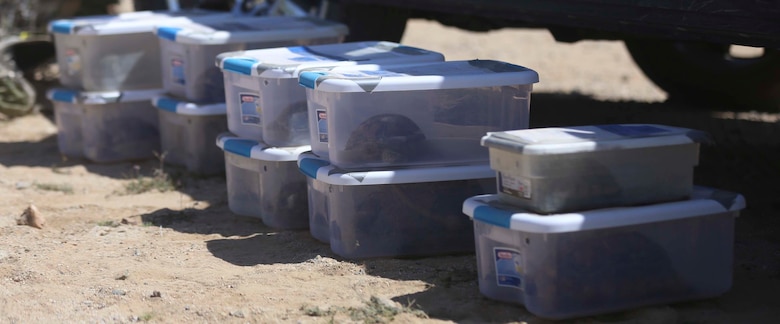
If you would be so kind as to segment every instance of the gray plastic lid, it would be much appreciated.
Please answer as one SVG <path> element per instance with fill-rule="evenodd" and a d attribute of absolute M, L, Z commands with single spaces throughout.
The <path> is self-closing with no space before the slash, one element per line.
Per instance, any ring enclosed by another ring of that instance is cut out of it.
<path fill-rule="evenodd" d="M 347 34 L 347 27 L 342 24 L 310 17 L 268 16 L 243 16 L 237 17 L 233 16 L 229 19 L 217 20 L 207 20 L 169 26 L 161 24 L 155 28 L 155 33 L 161 38 L 180 43 L 200 45 L 287 41 L 333 37 L 341 37 Z"/>
<path fill-rule="evenodd" d="M 308 68 L 321 67 L 325 68 L 348 65 L 365 64 L 381 64 L 386 65 L 393 64 L 444 61 L 444 56 L 437 52 L 427 50 L 384 41 L 365 41 L 357 42 L 304 46 L 298 46 L 262 49 L 224 53 L 217 56 L 216 65 L 225 71 L 254 76 L 259 76 L 271 78 L 297 78 L 300 70 Z"/>
<path fill-rule="evenodd" d="M 630 207 L 609 208 L 561 214 L 541 215 L 525 211 L 517 207 L 501 202 L 496 194 L 475 196 L 468 199 L 463 203 L 463 213 L 478 221 L 501 227 L 523 232 L 547 234 L 552 233 L 563 233 L 611 228 L 706 216 L 738 211 L 744 209 L 746 205 L 744 197 L 736 193 L 703 187 L 695 187 L 689 200 Z"/>
<path fill-rule="evenodd" d="M 561 154 L 602 151 L 609 150 L 642 148 L 686 144 L 707 141 L 709 137 L 705 132 L 691 129 L 655 124 L 609 124 L 584 126 L 540 128 L 495 132 L 489 132 L 480 140 L 483 146 L 514 152 L 525 155 L 538 155 Z"/>
<path fill-rule="evenodd" d="M 480 179 L 495 178 L 495 171 L 487 164 L 451 166 L 411 168 L 407 169 L 378 170 L 354 172 L 342 170 L 310 152 L 300 154 L 298 161 L 300 171 L 310 177 L 328 184 L 345 186 L 368 185 L 376 185 L 449 181 Z"/>
<path fill-rule="evenodd" d="M 469 61 L 454 61 L 388 66 L 383 66 L 372 64 L 338 67 L 325 71 L 303 71 L 299 77 L 299 82 L 302 86 L 319 91 L 330 92 L 366 92 L 399 91 L 473 88 L 498 86 L 529 85 L 539 81 L 538 73 L 528 68 L 503 62 L 490 60 L 471 60 Z"/>
<path fill-rule="evenodd" d="M 155 97 L 164 93 L 165 89 L 139 90 L 115 91 L 98 92 L 80 91 L 63 88 L 55 88 L 47 91 L 47 98 L 54 101 L 90 105 L 96 105 L 127 102 L 150 101 Z"/>

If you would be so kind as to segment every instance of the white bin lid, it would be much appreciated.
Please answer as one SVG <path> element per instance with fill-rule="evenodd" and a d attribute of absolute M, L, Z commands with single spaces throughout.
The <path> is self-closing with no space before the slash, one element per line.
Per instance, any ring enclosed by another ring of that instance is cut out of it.
<path fill-rule="evenodd" d="M 95 105 L 126 102 L 149 101 L 156 96 L 163 94 L 166 90 L 162 89 L 144 90 L 120 91 L 95 92 L 83 91 L 61 88 L 54 88 L 47 91 L 47 97 L 53 101 L 91 105 Z"/>
<path fill-rule="evenodd" d="M 161 24 L 154 29 L 158 37 L 180 43 L 201 45 L 285 41 L 343 36 L 347 34 L 347 27 L 342 24 L 309 17 L 300 17 L 278 16 L 274 17 L 264 16 L 247 17 L 243 16 L 222 20 L 213 20 L 168 26 Z"/>
<path fill-rule="evenodd" d="M 155 96 L 152 100 L 152 104 L 159 109 L 183 115 L 201 116 L 216 115 L 226 115 L 226 105 L 224 102 L 220 103 L 201 104 L 178 100 L 167 96 Z"/>
<path fill-rule="evenodd" d="M 449 89 L 470 88 L 532 84 L 539 81 L 538 73 L 525 67 L 503 62 L 490 60 L 472 60 L 468 61 L 455 61 L 387 66 L 372 64 L 338 67 L 325 71 L 305 71 L 300 74 L 299 82 L 302 86 L 320 91 L 331 92 L 362 92 L 403 91 Z"/>
<path fill-rule="evenodd" d="M 558 127 L 527 129 L 497 132 L 489 132 L 480 140 L 483 146 L 515 152 L 525 155 L 540 155 L 578 153 L 622 149 L 631 149 L 686 144 L 705 141 L 709 138 L 705 132 L 691 129 L 655 124 L 609 124 L 607 125 L 597 125 L 566 127 Z"/>
<path fill-rule="evenodd" d="M 247 75 L 274 78 L 297 78 L 299 71 L 306 68 L 323 67 L 332 67 L 345 65 L 368 64 L 392 64 L 443 61 L 444 57 L 441 53 L 385 41 L 365 41 L 348 43 L 272 48 L 223 53 L 216 57 L 216 65 L 225 71 Z"/>
<path fill-rule="evenodd" d="M 226 13 L 196 9 L 175 12 L 169 11 L 144 11 L 124 13 L 113 15 L 89 16 L 70 19 L 62 19 L 51 21 L 48 25 L 49 32 L 57 34 L 92 35 L 127 34 L 138 33 L 152 33 L 155 26 L 162 23 L 169 24 L 176 24 L 185 23 L 195 19 L 225 19 L 233 16 Z"/>
<path fill-rule="evenodd" d="M 307 145 L 294 147 L 271 147 L 264 143 L 252 140 L 240 138 L 230 133 L 224 133 L 217 136 L 216 145 L 225 151 L 256 160 L 285 162 L 297 160 L 300 153 L 312 150 L 311 146 Z"/>
<path fill-rule="evenodd" d="M 745 201 L 743 196 L 735 193 L 703 187 L 695 187 L 690 200 L 663 203 L 633 207 L 626 207 L 599 209 L 575 213 L 544 215 L 535 214 L 500 202 L 496 194 L 482 195 L 469 198 L 463 204 L 463 213 L 476 220 L 497 226 L 523 232 L 534 233 L 562 233 L 611 228 L 682 219 L 738 211 L 745 208 Z"/>
<path fill-rule="evenodd" d="M 298 163 L 300 170 L 309 177 L 329 184 L 349 186 L 364 185 L 376 185 L 448 181 L 495 178 L 496 174 L 488 164 L 454 166 L 432 167 L 367 171 L 354 172 L 342 170 L 310 152 L 299 155 Z"/>

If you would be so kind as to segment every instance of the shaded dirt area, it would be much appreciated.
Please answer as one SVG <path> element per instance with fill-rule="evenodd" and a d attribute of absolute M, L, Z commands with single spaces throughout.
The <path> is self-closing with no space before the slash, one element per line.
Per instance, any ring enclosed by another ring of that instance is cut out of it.
<path fill-rule="evenodd" d="M 57 152 L 56 127 L 47 114 L 37 114 L 0 123 L 0 323 L 94 322 L 125 323 L 142 321 L 168 323 L 196 322 L 285 323 L 370 322 L 548 323 L 517 306 L 491 301 L 479 295 L 474 254 L 410 259 L 345 260 L 331 253 L 329 247 L 311 238 L 307 231 L 274 231 L 255 219 L 233 216 L 227 208 L 225 179 L 221 177 L 197 177 L 167 165 L 164 170 L 179 180 L 175 191 L 125 194 L 127 186 L 137 181 L 137 175 L 149 176 L 158 165 L 156 161 L 108 164 L 63 159 Z M 485 34 L 466 33 L 415 20 L 404 42 L 441 51 L 450 58 L 495 58 L 536 68 L 543 80 L 533 93 L 531 127 L 631 122 L 668 124 L 709 131 L 715 143 L 701 147 L 700 163 L 695 172 L 695 183 L 743 193 L 749 205 L 737 220 L 733 289 L 722 297 L 700 301 L 649 307 L 620 313 L 565 321 L 575 323 L 775 323 L 780 316 L 780 300 L 774 296 L 780 288 L 780 200 L 780 126 L 777 114 L 735 113 L 716 106 L 714 112 L 662 102 L 664 95 L 644 80 L 617 43 L 589 42 L 572 45 L 554 44 L 544 32 L 515 30 Z M 47 221 L 42 230 L 16 224 L 16 219 L 30 203 L 35 204 Z M 507 49 L 509 40 L 518 45 Z"/>

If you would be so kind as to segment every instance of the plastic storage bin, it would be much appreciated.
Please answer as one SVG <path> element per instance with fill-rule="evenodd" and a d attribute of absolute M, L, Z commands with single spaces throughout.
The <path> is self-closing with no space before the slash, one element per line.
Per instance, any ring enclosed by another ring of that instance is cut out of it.
<path fill-rule="evenodd" d="M 235 137 L 230 134 L 222 134 L 217 139 L 217 145 L 224 150 L 228 200 L 229 209 L 235 214 L 259 218 L 268 226 L 278 229 L 303 229 L 308 227 L 306 179 L 300 172 L 297 165 L 297 158 L 300 153 L 310 150 L 310 146 L 305 146 L 282 148 L 271 147 L 259 142 Z"/>
<path fill-rule="evenodd" d="M 218 174 L 225 171 L 223 152 L 214 145 L 214 139 L 220 134 L 227 131 L 226 109 L 224 103 L 208 104 L 199 104 L 182 101 L 166 96 L 157 96 L 152 101 L 154 106 L 158 108 L 161 149 L 165 154 L 165 162 L 175 165 L 184 166 L 188 171 L 206 175 Z"/>
<path fill-rule="evenodd" d="M 330 243 L 330 220 L 328 206 L 329 185 L 322 181 L 316 179 L 316 173 L 306 173 L 315 171 L 330 164 L 328 161 L 324 160 L 310 152 L 304 152 L 299 155 L 298 160 L 298 165 L 302 173 L 306 174 L 307 186 L 309 222 L 309 231 L 314 238 L 322 242 Z"/>
<path fill-rule="evenodd" d="M 55 112 L 67 110 L 75 113 L 65 118 L 57 117 L 68 122 L 59 127 L 68 130 L 62 132 L 63 136 L 59 141 L 67 142 L 59 145 L 67 152 L 75 153 L 79 136 L 75 134 L 81 133 L 81 144 L 83 156 L 95 162 L 113 162 L 145 159 L 154 157 L 154 152 L 160 152 L 160 140 L 158 130 L 158 118 L 156 110 L 150 100 L 163 91 L 161 89 L 155 90 L 112 92 L 82 92 L 66 89 L 51 89 L 47 96 L 53 100 Z M 75 115 L 81 114 L 80 130 Z"/>
<path fill-rule="evenodd" d="M 199 10 L 185 10 L 178 12 L 156 11 L 146 11 L 126 13 L 113 16 L 92 16 L 51 21 L 48 26 L 49 32 L 53 34 L 57 60 L 59 67 L 61 84 L 69 88 L 96 91 L 132 90 L 162 88 L 162 75 L 156 67 L 160 65 L 160 46 L 154 34 L 154 26 L 159 23 L 173 25 L 193 20 L 221 17 L 232 17 L 228 14 Z"/>
<path fill-rule="evenodd" d="M 345 25 L 307 17 L 235 17 L 227 21 L 201 22 L 171 27 L 161 25 L 154 29 L 160 40 L 162 60 L 163 87 L 171 94 L 194 101 L 209 102 L 222 102 L 226 100 L 225 87 L 221 70 L 215 66 L 215 58 L 219 53 L 250 49 L 340 42 L 347 33 L 347 29 Z M 229 104 L 240 104 L 244 96 L 239 93 L 231 93 L 228 99 Z"/>
<path fill-rule="evenodd" d="M 497 171 L 499 197 L 508 202 L 541 213 L 550 213 L 660 202 L 687 198 L 693 187 L 693 170 L 698 162 L 699 142 L 706 138 L 706 134 L 700 131 L 661 125 L 635 124 L 605 125 L 531 129 L 490 133 L 483 138 L 483 145 L 489 147 L 491 167 Z"/>
<path fill-rule="evenodd" d="M 83 103 L 79 103 L 79 98 L 71 91 L 60 89 L 52 89 L 47 92 L 48 99 L 52 101 L 55 120 L 57 128 L 57 138 L 58 150 L 62 155 L 73 158 L 84 158 L 83 148 L 84 148 L 82 131 L 83 107 Z"/>
<path fill-rule="evenodd" d="M 523 305 L 532 313 L 541 317 L 558 319 L 606 313 L 648 305 L 668 303 L 718 296 L 730 289 L 732 281 L 734 230 L 734 219 L 745 206 L 744 198 L 737 194 L 705 188 L 696 188 L 689 200 L 634 207 L 614 208 L 548 216 L 529 213 L 503 203 L 494 195 L 471 197 L 463 203 L 463 212 L 473 218 L 480 292 L 489 298 Z"/>
<path fill-rule="evenodd" d="M 328 185 L 328 212 L 331 250 L 342 257 L 354 259 L 364 258 L 422 256 L 472 252 L 474 248 L 472 224 L 461 213 L 462 202 L 467 198 L 476 194 L 494 192 L 495 186 L 495 175 L 487 164 L 477 165 L 356 172 L 343 171 L 333 165 L 321 166 L 317 163 L 301 163 L 301 171 Z"/>
<path fill-rule="evenodd" d="M 262 138 L 256 135 L 258 130 L 251 124 L 246 125 L 241 123 L 242 113 L 238 105 L 231 105 L 235 110 L 230 113 L 232 121 L 230 125 L 239 126 L 230 131 L 243 137 L 261 139 L 271 146 L 294 146 L 310 144 L 310 138 L 305 89 L 298 85 L 298 71 L 308 68 L 363 64 L 384 64 L 443 61 L 444 57 L 439 53 L 389 42 L 368 41 L 348 43 L 261 49 L 239 52 L 221 53 L 216 59 L 224 74 L 226 93 L 237 93 L 244 91 L 257 94 L 261 115 L 254 111 L 250 111 L 251 115 L 259 117 L 262 128 Z M 237 86 L 238 90 L 228 89 Z M 251 126 L 249 130 L 243 129 Z"/>
<path fill-rule="evenodd" d="M 335 68 L 326 72 L 302 72 L 298 80 L 306 87 L 310 122 L 312 149 L 315 154 L 327 157 L 334 165 L 350 170 L 407 166 L 434 166 L 452 164 L 478 164 L 488 162 L 488 150 L 480 146 L 480 139 L 486 132 L 527 128 L 532 84 L 539 81 L 537 73 L 527 68 L 502 62 L 486 60 L 468 60 L 386 67 L 373 65 Z"/>

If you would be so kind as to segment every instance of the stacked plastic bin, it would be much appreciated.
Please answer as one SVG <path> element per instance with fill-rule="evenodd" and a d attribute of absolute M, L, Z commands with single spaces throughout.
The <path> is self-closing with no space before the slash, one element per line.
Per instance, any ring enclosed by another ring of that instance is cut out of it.
<path fill-rule="evenodd" d="M 217 55 L 226 52 L 283 46 L 337 43 L 346 35 L 347 29 L 344 25 L 309 17 L 228 16 L 227 19 L 213 20 L 171 25 L 159 24 L 155 29 L 160 48 L 161 78 L 166 95 L 154 98 L 154 104 L 159 110 L 161 148 L 166 154 L 166 161 L 172 164 L 186 166 L 189 171 L 204 174 L 224 173 L 224 159 L 221 150 L 214 145 L 214 139 L 220 134 L 228 130 L 228 118 L 227 107 L 234 104 L 234 95 L 226 98 L 223 75 L 219 67 L 213 64 Z M 255 97 L 243 96 L 238 99 L 255 108 Z"/>
<path fill-rule="evenodd" d="M 693 169 L 698 163 L 699 143 L 707 136 L 699 131 L 662 125 L 640 124 L 617 124 L 558 128 L 544 128 L 488 133 L 481 142 L 489 148 L 491 167 L 497 172 L 498 194 L 471 197 L 463 203 L 463 212 L 473 219 L 477 252 L 480 293 L 492 299 L 521 304 L 537 316 L 557 319 L 605 313 L 652 304 L 675 302 L 720 295 L 731 287 L 732 273 L 734 220 L 746 204 L 739 194 L 693 186 Z"/>
<path fill-rule="evenodd" d="M 60 81 L 64 88 L 56 88 L 49 91 L 48 96 L 54 103 L 55 118 L 57 123 L 59 150 L 63 155 L 71 157 L 84 157 L 95 162 L 110 162 L 151 158 L 154 151 L 159 151 L 158 123 L 155 110 L 150 101 L 152 97 L 162 92 L 161 77 L 158 68 L 149 68 L 159 66 L 159 47 L 152 29 L 155 25 L 162 22 L 173 25 L 225 15 L 206 11 L 160 12 L 143 11 L 110 16 L 95 16 L 53 21 L 49 24 L 49 31 L 53 34 L 60 74 Z"/>
<path fill-rule="evenodd" d="M 490 169 L 488 150 L 480 145 L 480 139 L 486 132 L 527 128 L 532 84 L 538 82 L 538 74 L 527 68 L 503 62 L 484 60 L 473 60 L 387 66 L 361 65 L 302 72 L 299 77 L 300 84 L 306 87 L 312 155 L 302 155 L 298 162 L 301 170 L 314 180 L 309 191 L 315 204 L 309 208 L 317 217 L 310 222 L 311 231 L 318 239 L 328 242 L 333 252 L 347 258 L 397 257 L 434 255 L 469 252 L 474 250 L 472 223 L 461 215 L 462 201 L 471 196 L 495 191 L 495 173 Z"/>
<path fill-rule="evenodd" d="M 226 94 L 228 127 L 231 133 L 220 136 L 216 145 L 224 151 L 225 169 L 227 178 L 228 204 L 231 211 L 239 215 L 258 217 L 268 226 L 279 229 L 304 229 L 309 227 L 307 183 L 306 177 L 298 170 L 297 161 L 300 153 L 311 150 L 305 89 L 298 84 L 298 72 L 307 69 L 322 69 L 368 62 L 385 63 L 443 61 L 442 54 L 388 42 L 363 42 L 283 47 L 231 52 L 224 53 L 217 56 L 216 64 L 224 73 L 224 90 Z"/>

